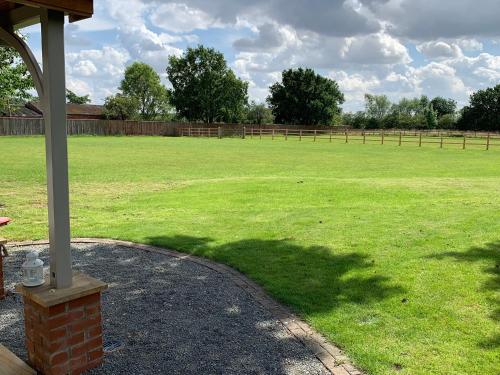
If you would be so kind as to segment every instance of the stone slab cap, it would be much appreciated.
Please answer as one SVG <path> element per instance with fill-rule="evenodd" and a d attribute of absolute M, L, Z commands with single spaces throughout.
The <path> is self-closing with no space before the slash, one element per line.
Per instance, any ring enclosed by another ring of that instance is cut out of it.
<path fill-rule="evenodd" d="M 47 308 L 50 307 L 100 292 L 108 287 L 106 283 L 82 273 L 74 272 L 73 277 L 72 286 L 68 288 L 58 289 L 54 289 L 50 284 L 48 277 L 43 285 L 36 287 L 26 287 L 21 284 L 16 285 L 16 291 L 40 305 Z"/>

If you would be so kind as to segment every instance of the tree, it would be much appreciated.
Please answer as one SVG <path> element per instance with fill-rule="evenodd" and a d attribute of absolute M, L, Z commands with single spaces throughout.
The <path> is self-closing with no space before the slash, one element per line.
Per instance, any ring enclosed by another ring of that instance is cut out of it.
<path fill-rule="evenodd" d="M 437 113 L 434 109 L 432 105 L 433 104 L 429 104 L 427 109 L 425 115 L 427 126 L 428 128 L 433 129 L 437 128 L 438 122 L 438 118 Z"/>
<path fill-rule="evenodd" d="M 152 120 L 167 117 L 169 110 L 169 96 L 168 91 L 165 86 L 161 84 L 160 76 L 156 73 L 152 67 L 144 63 L 136 62 L 126 69 L 124 78 L 121 83 L 120 88 L 124 96 L 134 98 L 138 101 L 140 118 L 144 120 Z"/>
<path fill-rule="evenodd" d="M 270 87 L 270 94 L 267 99 L 267 101 L 275 117 L 276 123 L 314 125 L 318 124 L 331 125 L 334 117 L 341 113 L 340 105 L 344 102 L 344 96 L 341 92 L 337 83 L 333 80 L 327 78 L 315 73 L 312 69 L 306 69 L 301 68 L 285 70 L 282 74 L 282 81 L 274 84 Z"/>
<path fill-rule="evenodd" d="M 391 108 L 391 103 L 386 95 L 377 95 L 365 94 L 365 109 L 367 117 L 373 118 L 379 121 L 383 121 L 384 117 L 388 115 Z"/>
<path fill-rule="evenodd" d="M 68 103 L 77 104 L 86 104 L 91 102 L 89 95 L 81 96 L 79 96 L 72 91 L 68 89 L 66 91 L 66 98 Z"/>
<path fill-rule="evenodd" d="M 21 106 L 27 101 L 31 99 L 29 91 L 33 89 L 34 87 L 33 81 L 28 71 L 27 67 L 14 49 L 6 47 L 0 47 L 0 112 L 10 115 L 17 108 Z"/>
<path fill-rule="evenodd" d="M 221 122 L 237 122 L 242 118 L 247 100 L 248 83 L 236 77 L 233 71 L 228 67 L 223 54 L 213 49 L 200 45 L 195 48 L 188 48 L 181 57 L 170 56 L 167 71 L 168 78 L 173 86 L 171 100 L 179 115 L 191 121 L 196 121 L 200 120 L 206 123 Z"/>
<path fill-rule="evenodd" d="M 446 114 L 438 118 L 438 127 L 441 129 L 455 129 L 456 127 L 456 118 L 455 114 Z"/>
<path fill-rule="evenodd" d="M 463 130 L 475 130 L 500 131 L 500 84 L 492 88 L 477 91 L 470 96 L 470 104 L 463 108 L 461 117 L 458 123 L 458 127 Z"/>
<path fill-rule="evenodd" d="M 272 124 L 274 120 L 274 117 L 270 109 L 264 104 L 258 104 L 253 101 L 247 106 L 246 112 L 246 117 L 245 121 L 248 123 L 261 125 L 262 124 Z"/>
<path fill-rule="evenodd" d="M 451 115 L 455 114 L 457 105 L 456 101 L 452 99 L 447 99 L 438 96 L 433 99 L 432 99 L 431 103 L 434 109 L 437 113 L 438 118 L 440 118 L 445 115 Z"/>
<path fill-rule="evenodd" d="M 127 96 L 122 94 L 117 94 L 114 96 L 110 96 L 105 99 L 103 114 L 107 119 L 122 120 L 129 120 L 134 119 L 139 117 L 139 110 L 140 104 L 138 99 L 134 97 Z"/>

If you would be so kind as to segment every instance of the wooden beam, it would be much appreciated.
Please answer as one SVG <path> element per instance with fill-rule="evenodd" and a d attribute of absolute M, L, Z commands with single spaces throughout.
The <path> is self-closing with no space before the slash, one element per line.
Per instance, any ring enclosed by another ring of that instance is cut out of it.
<path fill-rule="evenodd" d="M 43 8 L 61 11 L 67 14 L 72 15 L 76 15 L 88 18 L 92 16 L 93 12 L 93 0 L 74 0 L 70 1 L 66 0 L 10 0 L 13 2 L 30 6 L 39 8 Z"/>
<path fill-rule="evenodd" d="M 28 6 L 22 6 L 13 9 L 7 12 L 2 12 L 0 15 L 0 24 L 5 28 L 11 28 L 14 30 L 36 24 L 40 22 L 40 9 Z"/>
<path fill-rule="evenodd" d="M 0 344 L 0 374 L 5 375 L 36 375 L 36 371 L 32 369 L 25 363 L 5 347 Z"/>
<path fill-rule="evenodd" d="M 13 32 L 3 28 L 4 27 L 0 26 L 0 41 L 2 41 L 8 46 L 12 47 L 17 50 L 24 62 L 26 64 L 34 82 L 36 89 L 41 100 L 43 100 L 45 93 L 43 81 L 43 75 L 39 65 L 37 61 L 32 52 L 24 41 L 18 35 Z"/>
<path fill-rule="evenodd" d="M 64 12 L 47 9 L 41 9 L 43 72 L 45 94 L 43 100 L 43 108 L 45 123 L 45 144 L 47 171 L 48 203 L 50 254 L 50 275 L 51 285 L 57 289 L 67 288 L 72 285 L 69 202 L 67 138 L 66 129 L 66 97 L 65 74 L 64 33 Z"/>

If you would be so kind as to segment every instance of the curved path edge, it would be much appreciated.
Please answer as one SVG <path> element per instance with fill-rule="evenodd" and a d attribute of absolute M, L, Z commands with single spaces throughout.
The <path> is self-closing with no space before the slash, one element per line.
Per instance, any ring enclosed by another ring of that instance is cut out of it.
<path fill-rule="evenodd" d="M 268 311 L 277 318 L 290 334 L 306 346 L 333 375 L 363 375 L 343 353 L 340 349 L 331 343 L 306 323 L 300 319 L 287 308 L 273 299 L 257 284 L 236 270 L 223 264 L 204 258 L 160 247 L 127 241 L 97 238 L 73 238 L 71 243 L 93 243 L 115 245 L 157 253 L 196 263 L 224 275 L 237 285 L 248 293 Z M 49 245 L 47 240 L 10 242 L 9 246 Z"/>

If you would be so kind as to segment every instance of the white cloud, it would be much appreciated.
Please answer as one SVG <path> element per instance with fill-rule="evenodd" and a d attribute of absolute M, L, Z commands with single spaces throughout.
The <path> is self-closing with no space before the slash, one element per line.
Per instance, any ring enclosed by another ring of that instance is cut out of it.
<path fill-rule="evenodd" d="M 152 13 L 150 19 L 154 25 L 168 31 L 175 32 L 190 32 L 199 29 L 206 29 L 210 27 L 220 27 L 221 25 L 207 13 L 197 8 L 193 8 L 181 3 L 169 3 L 158 6 Z"/>
<path fill-rule="evenodd" d="M 455 69 L 443 63 L 433 62 L 420 68 L 410 70 L 414 75 L 418 81 L 418 85 L 422 93 L 423 93 L 431 97 L 440 96 L 451 96 L 457 99 L 458 101 L 463 102 L 469 97 L 470 90 L 464 83 L 460 77 L 458 77 Z"/>
<path fill-rule="evenodd" d="M 430 59 L 440 59 L 453 57 L 457 57 L 462 55 L 462 50 L 457 44 L 444 42 L 445 41 L 430 41 L 417 45 L 416 49 Z"/>
<path fill-rule="evenodd" d="M 109 46 L 105 46 L 101 49 L 83 50 L 77 53 L 66 53 L 66 68 L 68 87 L 80 95 L 85 95 L 90 94 L 93 101 L 98 102 L 103 101 L 106 96 L 116 92 L 125 70 L 126 63 L 130 60 L 130 56 L 126 50 Z"/>
<path fill-rule="evenodd" d="M 93 62 L 89 60 L 81 60 L 75 63 L 73 67 L 73 73 L 77 75 L 87 77 L 97 73 L 97 69 Z"/>
<path fill-rule="evenodd" d="M 409 63 L 411 60 L 406 47 L 398 40 L 384 33 L 378 33 L 360 37 L 348 38 L 345 48 L 342 51 L 342 58 L 347 62 L 363 64 L 386 64 Z"/>

